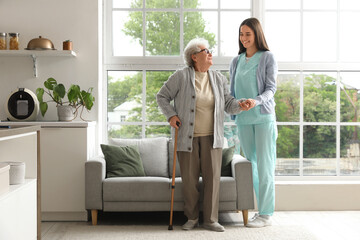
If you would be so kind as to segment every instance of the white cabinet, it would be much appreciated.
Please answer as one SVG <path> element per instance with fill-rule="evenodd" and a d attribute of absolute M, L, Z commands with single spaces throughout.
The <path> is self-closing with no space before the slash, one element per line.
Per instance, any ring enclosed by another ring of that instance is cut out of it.
<path fill-rule="evenodd" d="M 23 127 L 7 129 L 0 129 L 0 162 L 18 161 L 25 162 L 25 182 L 22 184 L 10 185 L 9 190 L 0 194 L 0 239 L 9 240 L 27 239 L 32 240 L 41 238 L 40 203 L 40 195 L 39 186 L 40 182 L 39 173 L 40 170 L 39 165 L 39 145 L 40 127 L 36 126 L 32 127 Z"/>
<path fill-rule="evenodd" d="M 87 221 L 87 212 L 85 208 L 85 162 L 94 155 L 95 126 L 79 127 L 49 127 L 43 126 L 41 132 L 41 148 L 42 184 L 41 188 L 42 194 L 42 220 L 45 221 Z"/>
<path fill-rule="evenodd" d="M 6 194 L 0 195 L 0 239 L 13 240 L 26 239 L 33 240 L 37 238 L 37 212 L 36 189 L 36 179 L 27 179 L 24 184 L 18 185 L 11 185 L 8 193 Z"/>

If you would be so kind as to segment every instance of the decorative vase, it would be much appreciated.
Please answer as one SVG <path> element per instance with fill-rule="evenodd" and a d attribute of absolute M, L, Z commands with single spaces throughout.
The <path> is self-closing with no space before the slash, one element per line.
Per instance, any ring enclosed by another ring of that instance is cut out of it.
<path fill-rule="evenodd" d="M 75 113 L 73 112 L 74 108 L 72 106 L 66 105 L 58 105 L 57 108 L 58 117 L 59 121 L 70 121 L 74 120 L 75 116 Z"/>
<path fill-rule="evenodd" d="M 6 163 L 10 166 L 9 175 L 9 183 L 10 185 L 21 184 L 25 182 L 25 162 L 4 162 Z"/>

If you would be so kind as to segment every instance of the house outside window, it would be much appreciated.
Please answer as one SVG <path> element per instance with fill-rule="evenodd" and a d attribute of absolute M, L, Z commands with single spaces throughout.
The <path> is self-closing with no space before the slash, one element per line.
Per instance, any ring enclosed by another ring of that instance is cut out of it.
<path fill-rule="evenodd" d="M 291 1 L 271 0 L 139 0 L 105 0 L 104 11 L 104 79 L 106 119 L 104 129 L 104 136 L 111 138 L 149 138 L 162 136 L 170 137 L 170 128 L 165 118 L 158 109 L 156 102 L 156 93 L 172 73 L 184 66 L 182 52 L 187 43 L 194 37 L 207 38 L 214 53 L 212 69 L 218 70 L 228 77 L 229 62 L 238 52 L 238 29 L 241 22 L 251 16 L 256 17 L 262 22 L 269 47 L 278 61 L 279 69 L 275 99 L 278 130 L 276 176 L 310 177 L 325 176 L 340 177 L 345 176 L 349 178 L 360 175 L 359 103 L 360 77 L 360 51 L 353 43 L 360 39 L 360 31 L 353 27 L 353 23 L 360 20 L 360 4 L 355 0 L 295 0 Z M 224 127 L 229 145 L 237 145 L 236 151 L 240 154 L 236 126 L 228 115 Z M 121 110 L 126 112 L 126 118 L 114 116 L 121 116 Z"/>

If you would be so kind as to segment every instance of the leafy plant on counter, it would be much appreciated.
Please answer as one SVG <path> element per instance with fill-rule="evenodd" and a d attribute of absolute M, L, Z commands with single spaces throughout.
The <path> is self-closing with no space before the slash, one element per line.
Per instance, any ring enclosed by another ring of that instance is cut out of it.
<path fill-rule="evenodd" d="M 83 121 L 82 114 L 84 108 L 90 111 L 94 104 L 95 98 L 92 94 L 92 87 L 87 90 L 81 90 L 79 85 L 72 84 L 67 92 L 64 85 L 58 82 L 53 78 L 48 78 L 44 83 L 45 89 L 40 87 L 36 89 L 36 95 L 38 99 L 40 106 L 40 110 L 43 117 L 48 109 L 48 102 L 55 102 L 56 106 L 61 105 L 61 106 L 65 105 L 69 105 L 75 109 L 74 114 L 75 118 L 78 114 L 80 107 L 81 109 L 80 117 Z M 52 99 L 48 101 L 44 101 L 44 92 Z M 65 95 L 67 95 L 68 101 L 65 101 Z"/>

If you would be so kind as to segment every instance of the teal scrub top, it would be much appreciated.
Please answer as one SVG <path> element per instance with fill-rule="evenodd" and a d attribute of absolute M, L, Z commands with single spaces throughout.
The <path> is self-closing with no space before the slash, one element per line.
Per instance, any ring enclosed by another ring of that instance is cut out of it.
<path fill-rule="evenodd" d="M 239 59 L 237 64 L 237 68 L 235 78 L 235 95 L 237 99 L 244 98 L 249 99 L 247 98 L 255 99 L 259 95 L 257 83 L 256 73 L 261 56 L 264 51 L 258 51 L 246 62 L 246 53 L 240 54 Z M 235 123 L 240 125 L 255 124 L 259 124 L 274 121 L 275 119 L 273 114 L 260 114 L 260 105 L 259 105 L 247 111 L 244 111 L 237 115 L 236 116 Z"/>

